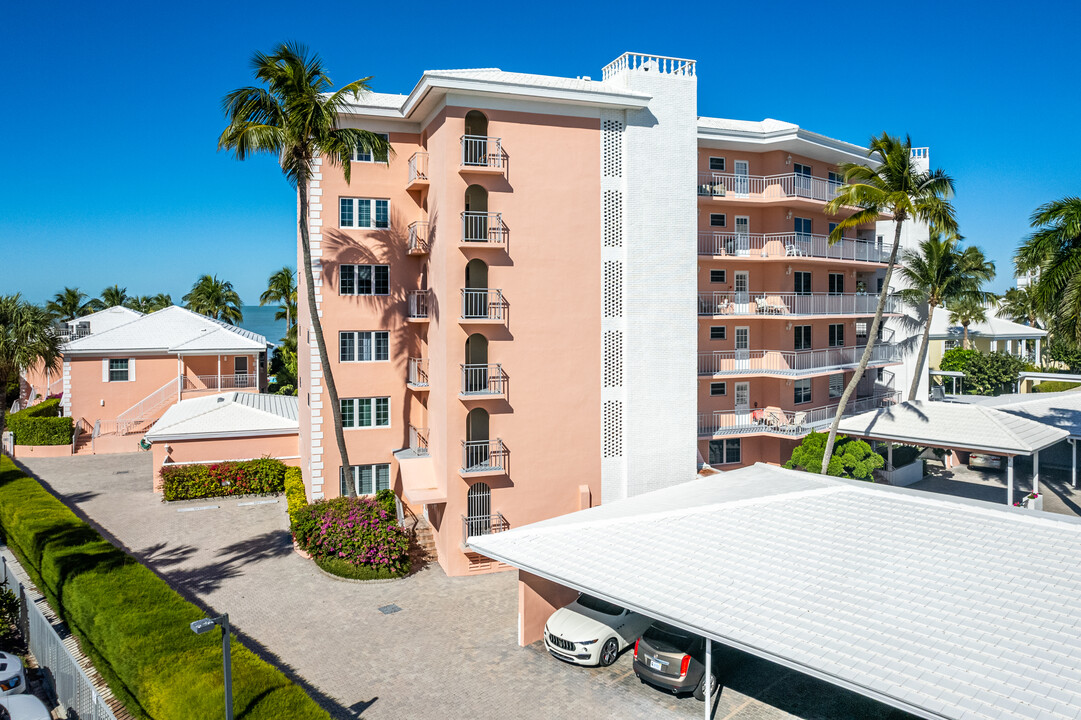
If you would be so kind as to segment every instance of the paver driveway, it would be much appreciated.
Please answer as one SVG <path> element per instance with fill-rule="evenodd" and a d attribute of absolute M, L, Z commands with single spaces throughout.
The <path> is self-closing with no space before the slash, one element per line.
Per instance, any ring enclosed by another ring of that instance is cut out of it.
<path fill-rule="evenodd" d="M 629 652 L 609 669 L 587 669 L 566 665 L 549 657 L 539 645 L 523 648 L 516 645 L 517 586 L 514 572 L 450 579 L 434 566 L 403 580 L 379 584 L 353 584 L 330 579 L 292 551 L 283 502 L 240 504 L 254 499 L 228 499 L 164 505 L 151 490 L 151 465 L 148 453 L 31 460 L 25 465 L 71 505 L 194 600 L 217 612 L 226 612 L 245 642 L 294 674 L 326 707 L 340 717 L 417 719 L 486 718 L 701 718 L 704 706 L 691 698 L 674 698 L 639 684 L 632 671 Z M 879 719 L 899 720 L 910 716 L 748 655 L 727 679 L 713 717 L 750 720 L 798 717 L 834 720 Z M 402 611 L 383 615 L 378 607 L 396 603 Z"/>

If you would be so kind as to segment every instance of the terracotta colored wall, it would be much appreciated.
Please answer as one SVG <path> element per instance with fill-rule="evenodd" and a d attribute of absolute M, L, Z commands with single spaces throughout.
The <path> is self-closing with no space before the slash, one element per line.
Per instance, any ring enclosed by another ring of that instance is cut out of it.
<path fill-rule="evenodd" d="M 766 176 L 793 172 L 793 165 L 797 163 L 811 166 L 813 177 L 828 178 L 828 171 L 837 171 L 836 164 L 785 151 L 777 150 L 759 153 L 739 150 L 700 148 L 698 160 L 698 171 L 709 171 L 709 157 L 713 156 L 726 157 L 725 173 L 733 174 L 736 160 L 748 160 L 749 174 Z M 791 154 L 791 164 L 785 162 Z"/>
<path fill-rule="evenodd" d="M 519 645 L 524 646 L 542 640 L 545 623 L 554 611 L 568 604 L 578 597 L 577 591 L 524 571 L 519 571 L 518 598 Z"/>
<path fill-rule="evenodd" d="M 71 445 L 44 445 L 40 446 L 26 445 L 14 445 L 14 458 L 18 459 L 30 457 L 61 457 L 72 455 Z"/>
<path fill-rule="evenodd" d="M 239 438 L 176 440 L 154 443 L 151 448 L 153 459 L 154 490 L 159 493 L 161 489 L 160 471 L 164 463 L 201 462 L 207 463 L 228 460 L 244 460 L 263 457 L 270 457 L 280 459 L 288 465 L 299 466 L 298 435 L 274 435 Z M 169 446 L 170 451 L 166 451 L 165 446 Z"/>
<path fill-rule="evenodd" d="M 147 356 L 135 358 L 135 380 L 127 382 L 102 382 L 102 357 L 71 356 L 70 361 L 71 383 L 71 416 L 76 419 L 85 418 L 92 423 L 98 419 L 115 419 L 118 415 L 161 387 L 171 379 L 175 381 L 177 377 L 177 361 L 175 356 Z"/>

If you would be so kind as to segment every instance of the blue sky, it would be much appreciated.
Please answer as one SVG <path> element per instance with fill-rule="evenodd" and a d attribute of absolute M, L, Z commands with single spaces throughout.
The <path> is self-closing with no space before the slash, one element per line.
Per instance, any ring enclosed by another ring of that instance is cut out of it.
<path fill-rule="evenodd" d="M 265 3 L 12 3 L 0 28 L 0 52 L 7 70 L 0 130 L 7 143 L 0 183 L 0 293 L 20 291 L 32 301 L 43 301 L 67 284 L 94 293 L 116 282 L 133 294 L 171 293 L 176 301 L 202 272 L 232 280 L 245 302 L 255 304 L 271 270 L 295 262 L 294 195 L 270 158 L 240 163 L 214 149 L 223 123 L 218 103 L 224 92 L 250 82 L 248 61 L 252 52 L 292 38 L 320 52 L 337 84 L 371 74 L 377 92 L 409 92 L 424 68 L 495 66 L 516 71 L 599 77 L 601 67 L 626 49 L 697 59 L 700 114 L 745 119 L 776 118 L 859 144 L 880 131 L 911 134 L 914 144 L 931 146 L 932 163 L 955 175 L 960 231 L 997 261 L 1000 291 L 1012 284 L 1012 250 L 1028 230 L 1027 217 L 1038 204 L 1069 194 L 1081 194 L 1081 163 L 1076 142 L 1081 125 L 1076 32 L 1081 15 L 1078 3 L 909 2 L 900 13 L 887 3 L 784 2 L 760 3 L 573 3 L 435 4 Z"/>

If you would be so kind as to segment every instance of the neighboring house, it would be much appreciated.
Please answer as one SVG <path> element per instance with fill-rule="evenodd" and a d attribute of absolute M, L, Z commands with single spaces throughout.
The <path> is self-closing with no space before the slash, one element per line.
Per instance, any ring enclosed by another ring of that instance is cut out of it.
<path fill-rule="evenodd" d="M 1000 351 L 1028 359 L 1038 365 L 1042 362 L 1042 343 L 1048 331 L 1017 323 L 998 317 L 992 308 L 987 313 L 988 322 L 972 323 L 968 329 L 970 348 L 985 352 Z M 956 347 L 962 347 L 964 331 L 961 325 L 949 325 L 949 310 L 940 309 L 933 317 L 929 336 L 928 371 L 938 371 L 944 351 Z"/>
<path fill-rule="evenodd" d="M 433 525 L 440 565 L 454 575 L 491 569 L 491 561 L 463 550 L 466 536 L 491 533 L 692 479 L 703 460 L 726 469 L 760 461 L 784 462 L 803 435 L 828 423 L 865 346 L 888 254 L 872 222 L 829 245 L 832 218 L 823 209 L 841 184 L 840 163 L 866 161 L 866 149 L 775 120 L 755 122 L 698 117 L 695 62 L 626 53 L 604 69 L 600 81 L 505 72 L 497 69 L 425 71 L 409 96 L 372 93 L 346 109 L 341 124 L 386 134 L 393 149 L 388 166 L 369 154 L 355 153 L 348 185 L 339 168 L 320 163 L 308 192 L 316 296 L 341 406 L 352 472 L 343 474 L 306 302 L 300 302 L 300 448 L 305 481 L 312 499 L 394 488 L 413 512 Z M 897 397 L 888 367 L 902 362 L 897 347 L 886 335 L 850 409 L 859 413 Z"/>
<path fill-rule="evenodd" d="M 184 400 L 170 407 L 144 436 L 152 446 L 155 490 L 161 490 L 160 469 L 171 464 L 211 463 L 272 457 L 294 466 L 299 465 L 298 432 L 298 404 L 296 396 L 288 396 L 234 391 Z"/>
<path fill-rule="evenodd" d="M 63 345 L 63 369 L 62 404 L 64 414 L 74 418 L 84 441 L 93 440 L 93 452 L 133 451 L 140 435 L 172 404 L 186 397 L 229 389 L 257 392 L 265 386 L 267 341 L 264 337 L 175 306 L 170 307 L 74 340 Z"/>

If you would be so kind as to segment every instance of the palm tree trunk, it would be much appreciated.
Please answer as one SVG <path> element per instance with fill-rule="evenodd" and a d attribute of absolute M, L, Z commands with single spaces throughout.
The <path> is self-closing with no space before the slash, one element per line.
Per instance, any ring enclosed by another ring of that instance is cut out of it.
<path fill-rule="evenodd" d="M 821 474 L 826 475 L 835 443 L 838 427 L 849 399 L 854 392 L 868 364 L 873 351 L 887 298 L 889 294 L 892 275 L 898 253 L 903 219 L 896 222 L 895 237 L 875 316 L 869 332 L 867 344 L 858 366 L 840 399 L 835 417 L 831 425 L 824 452 L 821 470 Z"/>
<path fill-rule="evenodd" d="M 0 435 L 1 437 L 5 429 L 6 419 L 6 389 L 8 385 L 8 378 L 7 374 L 0 375 Z"/>
<path fill-rule="evenodd" d="M 351 478 L 351 467 L 349 463 L 342 425 L 340 405 L 316 303 L 308 227 L 308 187 L 306 179 L 298 181 L 298 192 L 300 200 L 300 216 L 298 222 L 300 233 L 306 286 L 306 294 L 312 329 L 315 334 L 323 379 L 332 416 L 335 437 L 341 461 L 342 474 Z"/>
<path fill-rule="evenodd" d="M 912 383 L 910 388 L 908 400 L 911 401 L 915 400 L 917 393 L 927 355 L 931 322 L 935 308 L 935 304 L 929 304 L 928 315 L 918 356 Z"/>
<path fill-rule="evenodd" d="M 967 350 L 969 348 L 968 327 L 968 323 L 963 323 L 963 337 L 962 348 Z"/>

